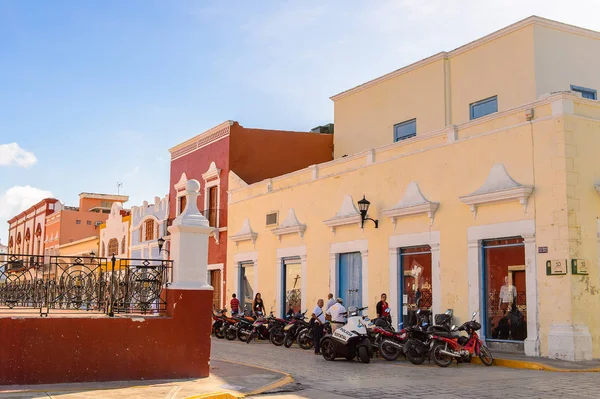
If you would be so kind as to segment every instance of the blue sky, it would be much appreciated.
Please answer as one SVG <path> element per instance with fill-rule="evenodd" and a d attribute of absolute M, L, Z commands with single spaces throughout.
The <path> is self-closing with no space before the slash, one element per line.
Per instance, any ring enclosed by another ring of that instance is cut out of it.
<path fill-rule="evenodd" d="M 7 219 L 49 194 L 72 206 L 77 204 L 79 192 L 116 193 L 117 181 L 124 182 L 120 192 L 131 196 L 126 208 L 168 193 L 168 148 L 230 118 L 248 127 L 304 130 L 333 121 L 333 105 L 330 96 L 440 51 L 452 49 L 533 14 L 600 31 L 597 0 L 565 1 L 401 0 L 341 1 L 68 1 L 0 0 L 0 241 L 7 243 Z"/>

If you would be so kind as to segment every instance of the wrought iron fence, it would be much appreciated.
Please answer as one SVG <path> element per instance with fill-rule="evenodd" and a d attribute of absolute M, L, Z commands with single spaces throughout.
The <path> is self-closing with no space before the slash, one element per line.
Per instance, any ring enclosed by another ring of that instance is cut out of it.
<path fill-rule="evenodd" d="M 54 256 L 39 256 L 8 254 L 0 258 L 0 307 L 11 309 L 24 308 L 39 309 L 40 315 L 45 316 L 52 310 L 92 311 L 105 313 L 112 317 L 116 313 L 158 314 L 164 312 L 167 306 L 167 291 L 163 289 L 172 282 L 172 260 L 140 259 L 122 259 L 84 256 L 78 257 Z"/>

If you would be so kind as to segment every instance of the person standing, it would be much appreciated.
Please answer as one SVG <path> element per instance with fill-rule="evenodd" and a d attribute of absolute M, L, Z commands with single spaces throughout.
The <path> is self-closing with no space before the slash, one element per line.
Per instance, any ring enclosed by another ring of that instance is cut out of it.
<path fill-rule="evenodd" d="M 325 311 L 330 310 L 328 309 L 336 303 L 336 301 L 334 298 L 332 293 L 329 293 L 328 296 L 328 300 L 325 309 Z"/>
<path fill-rule="evenodd" d="M 315 307 L 311 316 L 312 332 L 315 352 L 315 356 L 320 354 L 320 339 L 322 338 L 323 330 L 323 325 L 326 321 L 324 313 L 322 309 L 324 305 L 324 299 L 319 299 L 316 307 Z"/>
<path fill-rule="evenodd" d="M 252 307 L 255 317 L 258 317 L 258 312 L 262 312 L 263 316 L 264 314 L 264 306 L 262 298 L 260 293 L 257 293 L 253 301 Z"/>
<path fill-rule="evenodd" d="M 237 298 L 235 293 L 233 293 L 232 296 L 232 298 L 230 302 L 231 312 L 232 316 L 235 314 L 239 313 L 239 305 L 240 303 L 238 299 Z"/>
<path fill-rule="evenodd" d="M 332 333 L 334 332 L 345 323 L 345 317 L 341 314 L 347 312 L 343 304 L 343 299 L 338 297 L 336 303 L 329 308 L 326 312 L 326 314 L 331 321 Z"/>
<path fill-rule="evenodd" d="M 385 312 L 389 307 L 388 303 L 387 302 L 387 296 L 384 292 L 381 296 L 381 300 L 377 303 L 376 307 L 377 317 L 380 318 L 389 319 L 389 314 Z"/>

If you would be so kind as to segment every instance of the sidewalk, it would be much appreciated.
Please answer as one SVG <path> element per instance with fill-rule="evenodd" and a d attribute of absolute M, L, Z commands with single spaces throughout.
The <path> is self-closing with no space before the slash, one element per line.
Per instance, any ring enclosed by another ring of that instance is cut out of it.
<path fill-rule="evenodd" d="M 596 360 L 577 362 L 566 361 L 564 360 L 550 359 L 542 357 L 529 357 L 529 356 L 500 352 L 492 352 L 494 359 L 493 365 L 511 368 L 549 371 L 560 372 L 600 372 L 600 360 Z M 480 358 L 473 358 L 473 363 L 481 363 Z"/>
<path fill-rule="evenodd" d="M 16 386 L 0 386 L 0 399 L 31 399 L 44 397 L 49 398 L 74 399 L 89 398 L 87 399 L 106 398 L 147 399 L 203 399 L 207 398 L 222 399 L 230 399 L 263 392 L 284 385 L 293 381 L 290 375 L 278 371 L 221 360 L 211 360 L 210 377 L 202 379 L 175 380 L 131 381 L 86 383 Z"/>

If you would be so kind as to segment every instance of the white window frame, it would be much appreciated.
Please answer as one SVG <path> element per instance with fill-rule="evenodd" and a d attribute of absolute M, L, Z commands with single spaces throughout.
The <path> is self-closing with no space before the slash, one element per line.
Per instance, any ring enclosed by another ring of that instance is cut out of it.
<path fill-rule="evenodd" d="M 399 250 L 403 248 L 428 245 L 431 250 L 432 280 L 431 282 L 432 298 L 432 314 L 437 314 L 442 313 L 441 304 L 441 296 L 442 290 L 440 274 L 440 231 L 429 232 L 389 236 L 389 303 L 392 304 L 392 317 L 399 324 L 402 320 L 402 309 L 398 309 L 399 297 L 400 290 L 398 286 L 399 254 Z"/>
<path fill-rule="evenodd" d="M 330 244 L 330 263 L 329 284 L 330 292 L 337 296 L 338 288 L 337 270 L 339 262 L 339 255 L 343 253 L 361 252 L 362 284 L 361 285 L 362 297 L 362 306 L 369 306 L 368 285 L 369 287 L 368 274 L 368 240 L 364 239 L 365 240 L 358 240 L 334 243 Z"/>
<path fill-rule="evenodd" d="M 540 356 L 538 301 L 537 270 L 536 259 L 535 220 L 522 220 L 511 222 L 474 226 L 467 229 L 468 243 L 468 283 L 469 315 L 478 310 L 479 318 L 484 304 L 481 286 L 483 266 L 482 261 L 482 241 L 487 240 L 508 237 L 522 237 L 524 241 L 525 253 L 526 275 L 527 330 L 527 337 L 524 343 L 525 355 L 530 356 Z M 485 321 L 481 320 L 482 326 Z M 482 336 L 482 340 L 486 339 Z"/>
<path fill-rule="evenodd" d="M 301 262 L 301 303 L 303 307 L 307 307 L 307 284 L 306 280 L 307 272 L 307 254 L 306 245 L 292 247 L 280 248 L 276 249 L 276 301 L 275 301 L 277 309 L 281 312 L 283 308 L 282 304 L 280 302 L 284 292 L 285 287 L 282 286 L 283 274 L 283 261 L 288 258 L 299 257 Z M 281 317 L 285 317 L 285 312 L 279 316 Z"/>

